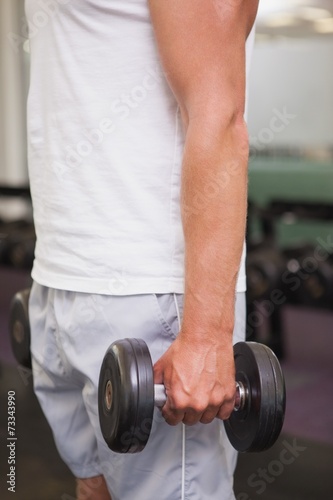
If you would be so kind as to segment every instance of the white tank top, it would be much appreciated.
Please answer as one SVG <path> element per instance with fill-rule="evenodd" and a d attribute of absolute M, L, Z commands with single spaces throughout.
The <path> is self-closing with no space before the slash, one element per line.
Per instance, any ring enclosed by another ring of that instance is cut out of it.
<path fill-rule="evenodd" d="M 37 240 L 32 276 L 34 280 L 49 287 L 73 291 L 122 295 L 144 293 L 184 293 L 184 243 L 180 212 L 180 175 L 184 140 L 178 105 L 163 75 L 150 21 L 147 0 L 26 0 L 26 12 L 30 31 L 31 81 L 28 102 L 28 161 Z M 244 254 L 236 289 L 245 291 Z"/>

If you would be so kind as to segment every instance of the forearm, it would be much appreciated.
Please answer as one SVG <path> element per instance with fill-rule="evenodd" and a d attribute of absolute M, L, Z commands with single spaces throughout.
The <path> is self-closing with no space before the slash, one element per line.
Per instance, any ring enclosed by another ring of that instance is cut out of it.
<path fill-rule="evenodd" d="M 155 383 L 165 383 L 168 399 L 162 411 L 167 422 L 174 425 L 182 421 L 190 425 L 198 422 L 209 423 L 216 417 L 227 419 L 234 408 L 235 380 L 232 341 L 236 281 L 239 268 L 245 232 L 247 188 L 247 134 L 243 119 L 245 95 L 245 48 L 246 38 L 254 22 L 258 0 L 215 1 L 209 0 L 149 0 L 153 22 L 162 63 L 170 86 L 180 107 L 186 131 L 186 136 L 182 170 L 181 197 L 182 220 L 185 239 L 185 294 L 183 318 L 179 334 L 167 351 L 154 365 Z"/>
<path fill-rule="evenodd" d="M 208 128 L 198 119 L 187 127 L 182 173 L 181 198 L 182 217 L 185 242 L 185 299 L 181 334 L 196 339 L 210 339 L 214 342 L 232 338 L 234 319 L 234 310 L 235 290 L 244 240 L 246 220 L 248 144 L 246 126 L 242 119 L 234 120 L 217 130 Z"/>

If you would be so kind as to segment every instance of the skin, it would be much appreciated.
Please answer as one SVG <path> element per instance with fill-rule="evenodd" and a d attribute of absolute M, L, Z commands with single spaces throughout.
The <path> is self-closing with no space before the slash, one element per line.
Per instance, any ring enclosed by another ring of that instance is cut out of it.
<path fill-rule="evenodd" d="M 104 477 L 101 475 L 90 478 L 76 479 L 76 496 L 77 500 L 111 500 L 110 492 L 109 494 Z"/>
<path fill-rule="evenodd" d="M 179 104 L 186 134 L 182 169 L 181 192 L 182 219 L 185 241 L 185 288 L 183 322 L 176 340 L 154 366 L 154 383 L 164 383 L 168 399 L 162 410 L 165 419 L 171 426 L 182 422 L 188 425 L 211 422 L 214 418 L 227 419 L 233 410 L 235 395 L 235 376 L 232 341 L 234 322 L 235 289 L 245 234 L 247 197 L 248 138 L 246 125 L 243 118 L 245 97 L 245 42 L 254 22 L 258 5 L 257 0 L 149 0 L 153 24 L 163 66 L 169 83 Z"/>
<path fill-rule="evenodd" d="M 235 397 L 235 377 L 232 341 L 234 322 L 235 289 L 245 234 L 247 197 L 247 178 L 248 142 L 246 125 L 243 118 L 245 98 L 245 42 L 254 22 L 259 0 L 149 0 L 152 20 L 164 70 L 179 105 L 186 135 L 182 169 L 181 192 L 182 219 L 185 241 L 185 288 L 183 322 L 176 340 L 154 366 L 154 383 L 164 383 L 168 399 L 162 410 L 165 419 L 171 426 L 183 422 L 188 425 L 211 422 L 214 418 L 227 419 L 233 409 Z M 77 500 L 111 500 L 103 476 L 77 480 Z"/>

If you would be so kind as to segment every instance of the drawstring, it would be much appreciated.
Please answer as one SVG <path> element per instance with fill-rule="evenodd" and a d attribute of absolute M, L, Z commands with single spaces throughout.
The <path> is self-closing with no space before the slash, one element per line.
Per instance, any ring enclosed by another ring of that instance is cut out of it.
<path fill-rule="evenodd" d="M 186 447 L 185 449 L 186 437 L 186 426 L 182 423 L 182 465 L 181 496 L 181 500 L 185 500 L 185 455 Z M 175 292 L 173 295 L 177 314 L 178 322 L 178 329 L 180 329 L 180 315 L 179 308 Z"/>

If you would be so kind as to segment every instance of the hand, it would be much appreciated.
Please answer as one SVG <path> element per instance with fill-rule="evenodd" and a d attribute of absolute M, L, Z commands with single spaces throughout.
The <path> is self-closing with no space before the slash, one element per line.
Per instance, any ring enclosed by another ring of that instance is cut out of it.
<path fill-rule="evenodd" d="M 236 387 L 235 380 L 235 373 L 232 342 L 223 338 L 215 341 L 205 339 L 195 340 L 190 337 L 184 337 L 181 331 L 177 338 L 165 353 L 154 365 L 154 383 L 159 384 L 164 383 L 168 400 L 162 409 L 162 414 L 169 425 L 176 425 L 181 422 L 191 426 L 198 422 L 209 423 L 216 417 L 224 420 L 228 419 L 234 407 Z"/>

